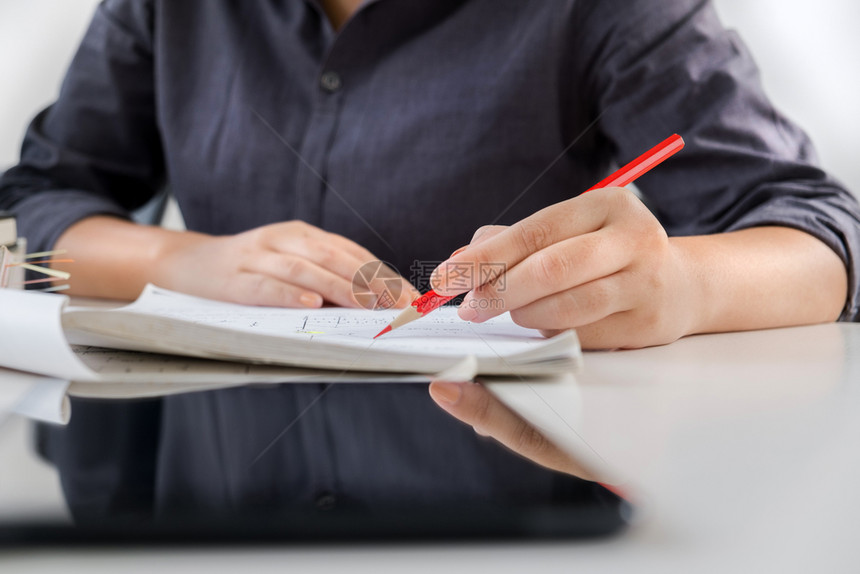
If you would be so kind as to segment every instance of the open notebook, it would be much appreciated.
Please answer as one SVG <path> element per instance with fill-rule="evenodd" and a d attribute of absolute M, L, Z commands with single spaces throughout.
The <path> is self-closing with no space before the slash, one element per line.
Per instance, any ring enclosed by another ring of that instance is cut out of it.
<path fill-rule="evenodd" d="M 579 364 L 581 353 L 573 330 L 547 340 L 535 331 L 516 326 L 506 314 L 479 325 L 461 321 L 453 308 L 444 308 L 375 340 L 371 337 L 392 320 L 400 310 L 378 311 L 339 308 L 295 309 L 252 307 L 213 301 L 176 293 L 149 285 L 135 303 L 116 309 L 68 307 L 64 296 L 33 294 L 4 290 L 0 295 L 2 307 L 0 343 L 5 350 L 0 358 L 2 366 L 80 381 L 98 381 L 98 373 L 87 365 L 88 353 L 79 351 L 76 356 L 67 343 L 117 349 L 335 371 L 416 374 L 436 374 L 463 364 L 468 359 L 473 366 L 473 375 L 531 376 L 570 372 Z"/>

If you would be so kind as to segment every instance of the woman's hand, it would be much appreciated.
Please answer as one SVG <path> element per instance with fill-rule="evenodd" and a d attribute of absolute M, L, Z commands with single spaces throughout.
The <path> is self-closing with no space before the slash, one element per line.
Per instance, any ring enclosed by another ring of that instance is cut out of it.
<path fill-rule="evenodd" d="M 325 302 L 351 307 L 407 306 L 418 293 L 406 280 L 401 278 L 401 288 L 395 299 L 380 297 L 388 287 L 384 279 L 399 277 L 394 271 L 382 266 L 383 276 L 379 275 L 365 288 L 352 289 L 354 277 L 363 265 L 379 261 L 369 251 L 350 240 L 300 221 L 276 223 L 231 236 L 214 236 L 188 231 L 177 232 L 150 226 L 139 225 L 111 217 L 95 216 L 83 220 L 70 227 L 60 238 L 57 247 L 74 254 L 76 262 L 67 269 L 73 273 L 71 294 L 134 300 L 148 281 L 172 290 L 209 298 L 253 305 L 318 308 Z"/>
<path fill-rule="evenodd" d="M 470 245 L 454 255 L 434 272 L 433 286 L 440 293 L 462 292 L 463 272 L 471 269 L 473 281 L 468 288 L 496 269 L 500 273 L 496 278 L 470 291 L 459 309 L 460 318 L 468 321 L 481 322 L 509 310 L 515 323 L 550 334 L 575 327 L 584 346 L 590 348 L 638 347 L 671 342 L 695 329 L 699 304 L 681 251 L 670 241 L 660 223 L 633 194 L 623 188 L 607 188 L 550 206 L 509 227 L 496 226 L 479 229 Z"/>
<path fill-rule="evenodd" d="M 406 306 L 419 294 L 406 280 L 401 278 L 401 287 L 395 300 L 388 300 L 382 296 L 386 288 L 381 276 L 369 283 L 371 294 L 362 296 L 357 300 L 353 283 L 356 274 L 363 265 L 379 260 L 369 251 L 345 237 L 331 233 L 301 221 L 290 221 L 265 226 L 232 236 L 217 237 L 196 235 L 166 251 L 155 277 L 159 285 L 186 293 L 251 305 L 318 308 L 325 302 L 344 307 Z M 394 278 L 398 275 L 389 268 L 381 266 L 386 278 Z"/>
<path fill-rule="evenodd" d="M 836 320 L 846 302 L 847 274 L 844 263 L 830 247 L 803 231 L 781 227 L 757 227 L 717 235 L 669 238 L 660 224 L 637 198 L 622 188 L 599 190 L 550 206 L 511 226 L 488 226 L 478 230 L 470 243 L 439 266 L 430 279 L 434 289 L 445 295 L 469 291 L 459 311 L 461 319 L 479 322 L 508 311 L 516 323 L 550 333 L 575 327 L 584 348 L 613 348 L 638 347 L 668 343 L 686 334 L 798 325 Z M 587 472 L 479 385 L 436 382 L 430 385 L 430 394 L 446 412 L 539 464 L 587 478 Z M 487 270 L 496 276 L 485 283 Z"/>
<path fill-rule="evenodd" d="M 593 349 L 634 348 L 669 343 L 687 334 L 744 330 L 819 323 L 836 320 L 846 304 L 847 268 L 837 254 L 819 239 L 800 230 L 776 226 L 765 226 L 712 235 L 670 238 L 651 212 L 630 192 L 618 187 L 597 190 L 551 206 L 509 227 L 497 226 L 479 229 L 471 244 L 438 266 L 430 282 L 441 295 L 469 291 L 458 313 L 464 320 L 480 322 L 509 310 L 515 323 L 540 330 L 546 335 L 575 327 L 583 347 Z M 486 282 L 485 271 L 501 270 L 494 279 Z"/>
<path fill-rule="evenodd" d="M 599 478 L 546 438 L 537 430 L 502 403 L 479 383 L 459 383 L 436 381 L 429 386 L 430 395 L 436 403 L 454 417 L 473 427 L 477 433 L 494 439 L 518 454 L 548 468 L 590 480 L 595 480 Z"/>

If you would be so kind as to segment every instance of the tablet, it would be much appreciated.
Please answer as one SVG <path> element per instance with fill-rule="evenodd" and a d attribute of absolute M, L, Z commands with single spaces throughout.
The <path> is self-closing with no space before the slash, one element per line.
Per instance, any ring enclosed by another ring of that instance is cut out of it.
<path fill-rule="evenodd" d="M 9 459 L 7 446 L 0 449 L 5 474 L 25 456 L 41 456 L 51 465 L 33 464 L 21 471 L 57 473 L 63 491 L 52 494 L 62 506 L 45 518 L 45 507 L 17 508 L 13 518 L 0 518 L 0 543 L 3 547 L 252 544 L 330 542 L 439 541 L 517 539 L 570 539 L 606 536 L 622 531 L 629 522 L 633 510 L 628 502 L 598 484 L 542 469 L 450 419 L 411 385 L 384 384 L 330 390 L 312 404 L 316 394 L 309 384 L 218 390 L 157 399 L 131 401 L 72 399 L 72 421 L 66 426 L 39 426 L 35 445 L 21 423 L 0 427 L 0 446 L 19 441 L 17 458 Z M 25 492 L 51 482 L 17 480 L 21 500 L 46 500 L 37 492 Z M 386 401 L 386 409 L 369 411 L 367 405 Z"/>

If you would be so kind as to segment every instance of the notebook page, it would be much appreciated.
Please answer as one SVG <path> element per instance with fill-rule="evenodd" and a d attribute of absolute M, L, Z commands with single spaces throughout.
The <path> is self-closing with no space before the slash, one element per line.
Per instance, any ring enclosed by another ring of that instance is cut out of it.
<path fill-rule="evenodd" d="M 372 338 L 403 310 L 375 310 L 340 308 L 296 309 L 245 306 L 213 301 L 177 293 L 150 285 L 135 303 L 113 312 L 131 312 L 166 317 L 243 332 L 265 334 L 328 345 L 386 352 L 420 354 L 425 356 L 494 358 L 528 351 L 547 344 L 547 340 L 536 331 L 517 326 L 507 314 L 480 324 L 467 323 L 458 318 L 454 307 L 442 307 L 421 320 L 410 323 L 377 339 Z"/>

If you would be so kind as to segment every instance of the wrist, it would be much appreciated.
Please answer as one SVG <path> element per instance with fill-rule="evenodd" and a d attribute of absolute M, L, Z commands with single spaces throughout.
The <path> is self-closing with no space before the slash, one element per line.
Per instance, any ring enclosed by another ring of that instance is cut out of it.
<path fill-rule="evenodd" d="M 189 252 L 199 245 L 213 238 L 210 235 L 198 232 L 188 231 L 177 231 L 160 228 L 152 228 L 152 242 L 146 256 L 148 270 L 143 278 L 143 284 L 152 283 L 170 289 L 181 289 L 182 276 L 187 273 L 188 261 L 182 254 Z"/>
<path fill-rule="evenodd" d="M 719 297 L 719 289 L 703 261 L 701 247 L 696 237 L 670 237 L 669 244 L 675 266 L 676 280 L 680 292 L 675 292 L 670 305 L 675 306 L 674 312 L 678 318 L 681 336 L 714 331 L 715 303 Z"/>
<path fill-rule="evenodd" d="M 164 257 L 191 241 L 199 241 L 204 235 L 196 233 L 171 231 L 156 227 L 136 224 L 119 218 L 97 215 L 82 220 L 69 227 L 60 237 L 55 247 L 66 250 L 76 263 L 60 264 L 55 267 L 71 272 L 69 294 L 84 296 L 127 300 L 135 299 L 147 282 L 160 282 Z"/>

